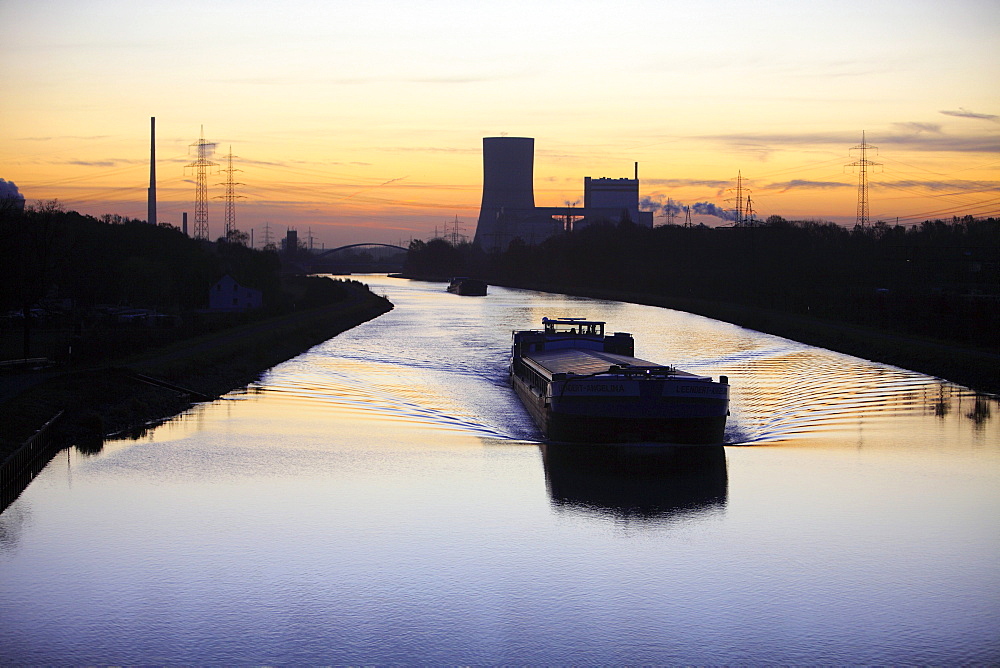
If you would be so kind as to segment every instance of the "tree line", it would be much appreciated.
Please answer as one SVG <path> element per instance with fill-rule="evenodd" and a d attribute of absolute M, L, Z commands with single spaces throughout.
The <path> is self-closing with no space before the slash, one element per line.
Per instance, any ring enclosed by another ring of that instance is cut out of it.
<path fill-rule="evenodd" d="M 0 213 L 0 307 L 5 310 L 30 308 L 46 299 L 72 300 L 79 308 L 100 304 L 141 306 L 171 313 L 206 306 L 208 287 L 228 272 L 243 285 L 258 289 L 273 296 L 278 286 L 280 262 L 276 253 L 255 251 L 240 243 L 227 243 L 225 239 L 210 243 L 189 238 L 174 227 L 149 225 L 142 221 L 118 217 L 97 218 L 65 210 L 55 200 L 41 203 L 22 212 L 9 209 Z"/>
<path fill-rule="evenodd" d="M 1000 219 L 956 218 L 950 221 L 935 220 L 909 227 L 882 223 L 853 229 L 830 223 L 785 220 L 776 216 L 754 226 L 712 228 L 665 225 L 650 229 L 626 223 L 596 224 L 531 246 L 516 238 L 504 252 L 489 254 L 470 244 L 451 245 L 443 239 L 411 243 L 405 273 L 428 276 L 467 275 L 510 285 L 595 289 L 679 299 L 697 299 L 791 312 L 994 349 L 999 348 L 996 332 L 1000 330 Z"/>
<path fill-rule="evenodd" d="M 0 200 L 0 334 L 23 337 L 23 357 L 32 355 L 31 332 L 42 327 L 77 330 L 77 339 L 89 332 L 93 349 L 102 347 L 137 348 L 182 337 L 291 309 L 333 303 L 346 298 L 350 292 L 342 282 L 283 276 L 281 255 L 275 250 L 256 250 L 248 247 L 246 235 L 230 235 L 214 242 L 189 238 L 176 227 L 112 215 L 97 218 L 65 209 L 54 199 L 21 210 Z M 208 306 L 209 288 L 227 273 L 243 286 L 262 291 L 263 308 L 253 313 L 208 316 L 200 311 Z M 171 317 L 164 320 L 174 323 L 170 332 L 98 334 L 104 313 L 128 308 L 146 310 Z M 44 347 L 35 346 L 35 354 L 45 352 Z"/>

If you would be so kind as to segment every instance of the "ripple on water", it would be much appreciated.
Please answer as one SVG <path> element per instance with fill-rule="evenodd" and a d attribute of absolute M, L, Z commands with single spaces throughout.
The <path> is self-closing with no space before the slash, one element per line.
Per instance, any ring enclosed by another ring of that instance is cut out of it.
<path fill-rule="evenodd" d="M 805 348 L 793 350 L 771 349 L 764 354 L 748 355 L 726 366 L 733 379 L 733 413 L 739 428 L 733 434 L 744 444 L 793 440 L 805 436 L 853 431 L 863 422 L 868 425 L 903 413 L 931 411 L 941 400 L 941 392 L 974 394 L 963 388 L 948 385 L 937 379 L 907 370 L 874 363 L 820 349 Z"/>
<path fill-rule="evenodd" d="M 607 319 L 610 330 L 632 329 L 641 355 L 700 374 L 730 376 L 732 413 L 726 432 L 726 442 L 746 445 L 799 441 L 820 436 L 840 437 L 876 423 L 910 413 L 945 415 L 952 401 L 975 396 L 967 390 L 921 374 L 840 354 L 716 321 L 664 309 L 615 303 L 613 320 L 607 303 L 574 298 L 561 303 L 559 296 L 510 291 L 524 299 L 448 303 L 448 308 L 415 308 L 403 299 L 395 311 L 342 335 L 275 369 L 261 385 L 268 391 L 313 402 L 324 402 L 369 415 L 501 438 L 532 440 L 539 434 L 505 380 L 511 330 L 535 326 L 540 315 L 567 312 Z M 537 300 L 536 309 L 524 309 Z M 439 295 L 425 296 L 434 303 Z"/>
<path fill-rule="evenodd" d="M 483 437 L 506 439 L 522 439 L 527 436 L 524 432 L 512 432 L 479 404 L 483 400 L 465 401 L 455 394 L 460 392 L 463 379 L 432 374 L 421 364 L 406 365 L 345 358 L 333 364 L 326 360 L 312 366 L 311 370 L 271 377 L 262 385 L 263 391 L 299 401 L 327 403 L 348 411 L 384 419 L 410 422 L 430 427 L 457 430 Z"/>

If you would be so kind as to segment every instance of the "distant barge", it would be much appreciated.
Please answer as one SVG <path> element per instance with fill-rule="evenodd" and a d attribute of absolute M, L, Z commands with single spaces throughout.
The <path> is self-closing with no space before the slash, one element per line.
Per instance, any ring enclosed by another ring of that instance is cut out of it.
<path fill-rule="evenodd" d="M 466 296 L 487 296 L 488 284 L 484 281 L 477 279 L 465 277 L 457 277 L 452 279 L 446 291 L 456 294 Z"/>
<path fill-rule="evenodd" d="M 641 442 L 693 445 L 714 445 L 723 443 L 729 402 L 728 378 L 721 375 L 718 381 L 633 357 L 634 340 L 631 334 L 619 332 L 605 336 L 604 322 L 573 318 L 542 319 L 543 329 L 514 331 L 510 375 L 512 386 L 547 439 L 558 442 L 631 443 Z"/>

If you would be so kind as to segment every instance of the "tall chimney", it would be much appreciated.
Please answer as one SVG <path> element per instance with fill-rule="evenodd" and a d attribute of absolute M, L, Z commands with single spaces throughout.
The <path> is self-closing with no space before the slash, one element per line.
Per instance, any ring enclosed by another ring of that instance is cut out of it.
<path fill-rule="evenodd" d="M 182 231 L 185 236 L 189 235 L 188 234 L 188 216 L 187 212 L 183 212 L 182 217 L 183 215 L 182 222 Z"/>
<path fill-rule="evenodd" d="M 634 164 L 634 166 L 635 180 L 638 181 L 638 174 L 639 164 L 637 160 Z"/>
<path fill-rule="evenodd" d="M 156 188 L 155 161 L 155 117 L 151 117 L 151 134 L 150 157 L 150 179 L 147 197 L 147 222 L 153 225 L 157 225 Z"/>

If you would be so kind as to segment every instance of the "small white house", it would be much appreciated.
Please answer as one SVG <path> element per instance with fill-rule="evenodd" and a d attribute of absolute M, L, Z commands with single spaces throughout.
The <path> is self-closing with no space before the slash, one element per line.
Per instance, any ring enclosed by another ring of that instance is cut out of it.
<path fill-rule="evenodd" d="M 209 306 L 211 310 L 234 311 L 239 311 L 260 308 L 262 304 L 262 291 L 240 285 L 237 281 L 227 274 L 211 287 L 209 297 Z"/>

